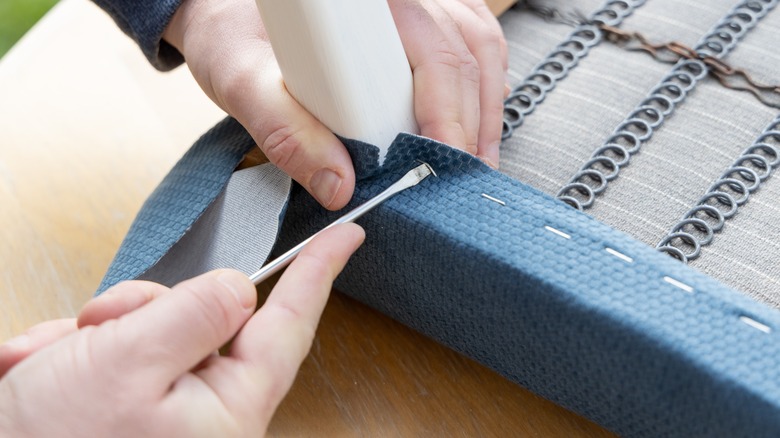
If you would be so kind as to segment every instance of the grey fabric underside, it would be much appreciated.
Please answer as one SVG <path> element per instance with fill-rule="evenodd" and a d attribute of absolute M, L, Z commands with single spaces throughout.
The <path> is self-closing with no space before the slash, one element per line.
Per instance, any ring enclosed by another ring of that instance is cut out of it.
<path fill-rule="evenodd" d="M 755 139 L 778 112 L 761 104 L 750 95 L 725 89 L 710 77 L 704 79 L 646 144 L 587 213 L 601 221 L 654 247 L 697 201 L 718 177 Z M 647 54 L 627 51 L 603 41 L 571 71 L 502 146 L 501 169 L 504 173 L 554 196 L 669 70 L 672 66 L 654 61 Z M 690 265 L 761 301 L 780 308 L 780 183 L 776 175 L 768 179 L 740 211 Z M 692 46 L 737 2 L 727 0 L 700 1 L 650 0 L 621 25 L 621 29 L 638 31 L 657 42 L 676 40 Z M 508 39 L 511 85 L 516 85 L 572 29 L 566 25 L 550 24 L 519 7 L 502 16 L 501 21 Z M 748 71 L 764 83 L 780 83 L 780 12 L 772 11 L 737 46 L 725 60 Z M 551 5 L 562 9 L 575 8 L 588 13 L 601 2 L 586 1 L 568 2 L 558 1 Z"/>
<path fill-rule="evenodd" d="M 214 269 L 233 268 L 249 275 L 259 269 L 268 257 L 277 239 L 281 219 L 290 195 L 291 178 L 270 163 L 234 172 L 223 192 L 195 223 L 192 227 L 159 262 L 139 278 L 150 280 L 169 286 Z M 251 239 L 246 239 L 246 230 L 254 230 Z"/>

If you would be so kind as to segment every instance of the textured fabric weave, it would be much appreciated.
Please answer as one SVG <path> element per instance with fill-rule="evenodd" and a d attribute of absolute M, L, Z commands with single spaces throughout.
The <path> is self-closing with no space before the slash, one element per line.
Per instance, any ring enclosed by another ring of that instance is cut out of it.
<path fill-rule="evenodd" d="M 726 89 L 707 76 L 656 132 L 587 213 L 607 224 L 629 234 L 654 247 L 697 201 L 713 183 L 778 113 L 746 93 Z M 502 147 L 502 172 L 552 195 L 557 193 L 671 68 L 640 52 L 630 52 L 603 41 L 591 50 L 545 100 Z M 780 308 L 780 265 L 776 263 L 780 249 L 780 185 L 775 178 L 769 178 L 734 219 L 728 221 L 724 229 L 691 265 L 758 300 Z M 732 0 L 721 0 L 706 2 L 666 0 L 651 0 L 627 17 L 621 28 L 642 33 L 654 42 L 678 41 L 692 46 L 737 3 Z M 532 64 L 540 61 L 553 44 L 544 36 L 553 30 L 560 39 L 571 28 L 564 25 L 551 25 L 523 8 L 514 8 L 501 19 L 510 39 L 510 67 L 518 83 L 530 71 Z M 724 60 L 748 71 L 764 83 L 780 83 L 780 32 L 780 12 L 775 10 L 765 15 Z M 562 10 L 589 10 L 590 2 L 579 1 L 556 6 Z"/>
<path fill-rule="evenodd" d="M 255 272 L 266 259 L 275 245 L 288 200 L 291 186 L 291 178 L 270 163 L 241 170 L 233 173 L 224 190 L 192 226 L 151 269 L 147 270 L 140 278 L 154 281 L 170 287 L 182 281 L 215 269 L 232 268 L 249 275 Z M 252 233 L 250 240 L 244 235 L 248 232 Z"/>
<path fill-rule="evenodd" d="M 247 152 L 256 145 L 249 134 L 233 118 L 227 118 L 202 137 L 182 158 L 179 163 L 165 178 L 143 205 L 99 287 L 100 292 L 122 280 L 137 278 L 157 263 L 181 238 L 222 192 L 232 173 Z"/>
<path fill-rule="evenodd" d="M 542 395 L 587 416 L 624 436 L 776 436 L 780 431 L 780 339 L 777 332 L 768 335 L 744 324 L 738 317 L 746 315 L 776 327 L 780 320 L 780 313 L 760 305 L 693 270 L 527 186 L 490 170 L 473 157 L 431 141 L 402 135 L 391 149 L 387 172 L 360 184 L 354 202 L 360 202 L 389 184 L 418 159 L 430 163 L 440 175 L 394 197 L 360 222 L 370 236 L 337 282 L 337 288 L 472 357 Z M 335 215 L 324 211 L 300 188 L 293 193 L 279 251 L 296 243 L 333 219 Z M 666 281 L 669 277 L 693 288 L 692 294 Z M 608 247 L 632 258 L 630 264 L 606 251 Z M 506 207 L 485 199 L 481 194 L 488 193 L 506 202 Z M 569 234 L 570 240 L 550 231 L 547 227 Z"/>
<path fill-rule="evenodd" d="M 427 139 L 402 135 L 391 148 L 384 169 L 376 165 L 376 148 L 347 140 L 360 180 L 351 206 L 379 192 L 421 159 L 433 165 L 440 175 L 394 197 L 361 220 L 369 236 L 337 282 L 337 288 L 489 366 L 513 380 L 626 436 L 780 436 L 780 313 L 650 248 L 752 139 L 774 114 L 744 94 L 723 90 L 706 78 L 646 145 L 587 215 L 551 198 L 671 67 L 601 42 L 563 79 L 502 149 L 504 174 L 491 170 L 472 157 Z M 228 119 L 204 136 L 169 175 L 140 212 L 101 288 L 143 274 L 174 246 L 224 189 L 233 169 L 254 142 L 235 121 Z M 766 266 L 778 251 L 776 237 L 778 184 L 772 178 L 718 237 L 694 266 L 771 303 L 763 291 L 775 276 Z M 693 45 L 734 3 L 722 0 L 709 2 L 650 0 L 623 23 L 660 40 L 677 39 Z M 517 8 L 501 19 L 510 39 L 511 71 L 519 80 L 569 32 L 568 26 L 551 24 Z M 321 229 L 339 214 L 323 211 L 304 190 L 294 186 L 276 254 Z M 753 69 L 776 61 L 777 12 L 769 14 L 738 46 L 732 56 Z M 569 2 L 551 1 L 556 8 L 575 7 L 587 12 L 597 4 L 593 0 Z M 484 193 L 503 200 L 505 207 L 486 198 Z"/>
<path fill-rule="evenodd" d="M 353 203 L 361 202 L 386 187 L 419 159 L 431 164 L 440 174 L 387 201 L 361 220 L 369 237 L 339 279 L 337 288 L 499 371 L 507 377 L 626 436 L 770 436 L 780 433 L 780 333 L 763 333 L 739 320 L 744 316 L 773 328 L 780 328 L 780 313 L 765 307 L 613 229 L 529 187 L 490 169 L 473 157 L 430 140 L 402 135 L 390 149 L 386 167 L 360 166 L 360 180 Z M 322 210 L 304 190 L 294 188 L 277 253 L 293 245 L 333 220 L 338 214 Z M 125 248 L 149 238 L 165 241 L 173 232 L 142 222 L 128 235 Z M 187 186 L 204 175 L 182 171 L 198 161 L 190 154 L 181 161 L 168 181 L 169 187 Z M 368 161 L 376 154 L 363 144 L 347 142 L 356 160 Z M 150 204 L 160 216 L 176 215 L 176 205 Z M 196 147 L 220 147 L 213 134 L 205 136 Z M 218 129 L 224 135 L 241 128 L 229 122 Z M 506 207 L 482 197 L 486 192 L 506 202 Z M 631 259 L 616 257 L 609 249 Z"/>

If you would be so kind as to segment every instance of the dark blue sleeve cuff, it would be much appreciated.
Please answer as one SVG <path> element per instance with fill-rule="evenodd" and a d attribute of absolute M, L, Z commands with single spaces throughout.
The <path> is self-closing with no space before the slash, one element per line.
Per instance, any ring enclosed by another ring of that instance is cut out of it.
<path fill-rule="evenodd" d="M 184 62 L 184 58 L 173 46 L 162 40 L 162 34 L 182 0 L 92 0 L 99 6 L 106 11 L 126 34 L 137 42 L 144 54 L 154 67 L 162 71 L 169 71 Z"/>

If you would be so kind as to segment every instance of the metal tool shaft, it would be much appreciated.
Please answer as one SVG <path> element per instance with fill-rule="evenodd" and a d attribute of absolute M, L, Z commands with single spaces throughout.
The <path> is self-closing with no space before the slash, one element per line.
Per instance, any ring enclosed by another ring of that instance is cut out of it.
<path fill-rule="evenodd" d="M 406 189 L 416 185 L 428 176 L 435 173 L 431 167 L 424 163 L 419 166 L 411 170 L 395 183 L 379 194 L 335 221 L 319 232 L 305 240 L 278 258 L 269 263 L 251 276 L 250 280 L 256 285 L 261 283 L 291 263 L 308 243 L 323 231 L 336 225 L 354 221 L 362 216 L 392 196 Z"/>

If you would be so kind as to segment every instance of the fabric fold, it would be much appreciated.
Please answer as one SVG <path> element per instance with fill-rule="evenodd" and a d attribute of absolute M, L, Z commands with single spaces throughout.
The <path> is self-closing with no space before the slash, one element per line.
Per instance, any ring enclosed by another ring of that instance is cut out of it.
<path fill-rule="evenodd" d="M 135 219 L 108 270 L 97 290 L 98 295 L 117 282 L 138 278 L 162 258 L 206 210 L 223 190 L 235 169 L 249 150 L 255 146 L 255 142 L 234 118 L 226 118 L 200 138 L 175 166 L 145 202 Z"/>
<path fill-rule="evenodd" d="M 358 221 L 367 231 L 366 243 L 353 257 L 336 284 L 338 289 L 498 371 L 508 378 L 625 436 L 777 436 L 780 424 L 780 312 L 756 302 L 636 240 L 601 223 L 555 199 L 487 167 L 475 157 L 426 138 L 401 133 L 390 148 L 384 167 L 379 167 L 370 146 L 345 140 L 355 162 L 359 181 L 349 210 L 385 188 L 420 161 L 430 164 L 439 175 L 393 197 Z M 239 124 L 229 119 L 202 138 L 174 169 L 143 208 L 103 284 L 138 276 L 139 263 L 151 260 L 173 246 L 149 243 L 177 241 L 223 189 L 250 140 Z M 343 213 L 326 211 L 297 184 L 293 187 L 275 253 L 279 254 L 322 228 Z M 767 332 L 745 323 L 759 323 Z"/>

